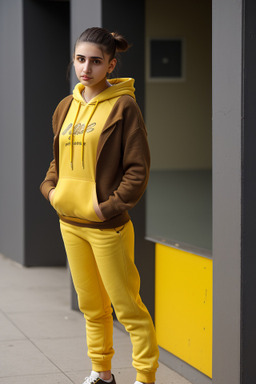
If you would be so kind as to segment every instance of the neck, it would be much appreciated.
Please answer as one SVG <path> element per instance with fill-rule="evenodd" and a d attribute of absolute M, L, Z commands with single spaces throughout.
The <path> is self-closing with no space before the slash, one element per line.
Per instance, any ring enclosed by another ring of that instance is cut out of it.
<path fill-rule="evenodd" d="M 87 103 L 96 96 L 103 91 L 112 85 L 105 79 L 103 81 L 92 87 L 85 87 L 82 94 L 84 98 Z"/>

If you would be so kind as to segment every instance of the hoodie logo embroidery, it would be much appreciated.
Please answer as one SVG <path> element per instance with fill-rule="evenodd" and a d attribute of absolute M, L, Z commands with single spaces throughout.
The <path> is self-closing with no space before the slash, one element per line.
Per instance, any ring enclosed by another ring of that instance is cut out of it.
<path fill-rule="evenodd" d="M 79 123 L 74 126 L 73 135 L 76 135 L 83 134 L 85 128 L 85 124 L 84 124 Z M 62 131 L 62 135 L 66 135 L 68 132 L 69 136 L 69 141 L 70 139 L 71 131 L 72 127 L 72 123 L 71 123 Z M 90 132 L 94 131 L 94 126 L 95 128 L 96 123 L 92 123 L 87 126 L 86 133 L 90 133 Z"/>
<path fill-rule="evenodd" d="M 96 124 L 97 123 L 92 123 L 88 125 L 86 131 L 86 133 L 89 133 L 93 131 Z"/>
<path fill-rule="evenodd" d="M 75 136 L 84 134 L 83 133 L 85 128 L 85 124 L 84 124 L 79 123 L 74 126 L 73 135 Z M 62 132 L 61 134 L 64 136 L 68 134 L 69 135 L 68 140 L 70 141 L 71 138 L 72 124 L 71 122 Z M 94 131 L 94 127 L 96 126 L 96 123 L 92 123 L 88 125 L 86 129 L 86 133 L 89 133 Z M 82 145 L 80 144 L 82 143 L 74 141 L 76 142 L 73 142 L 74 145 Z M 70 142 L 68 142 L 64 145 L 66 146 L 70 145 Z M 85 143 L 84 144 L 85 146 Z"/>

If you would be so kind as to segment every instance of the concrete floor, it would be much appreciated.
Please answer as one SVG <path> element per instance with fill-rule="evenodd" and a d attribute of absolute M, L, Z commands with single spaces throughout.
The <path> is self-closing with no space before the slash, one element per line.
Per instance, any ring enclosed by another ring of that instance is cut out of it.
<path fill-rule="evenodd" d="M 83 316 L 78 312 L 70 310 L 70 282 L 69 273 L 66 268 L 25 268 L 0 255 L 0 384 L 82 384 L 84 377 L 90 374 L 90 362 L 86 352 L 86 343 Z M 117 384 L 134 384 L 136 374 L 132 366 L 132 349 L 128 335 L 114 327 L 114 345 L 116 353 L 113 360 L 113 372 L 116 377 Z M 188 381 L 162 364 L 160 365 L 157 375 L 157 384 L 189 384 Z"/>

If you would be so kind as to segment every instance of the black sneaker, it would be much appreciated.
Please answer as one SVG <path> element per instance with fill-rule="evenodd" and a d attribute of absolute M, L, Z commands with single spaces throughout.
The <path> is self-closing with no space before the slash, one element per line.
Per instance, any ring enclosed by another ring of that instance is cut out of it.
<path fill-rule="evenodd" d="M 99 376 L 98 372 L 92 371 L 89 377 L 86 377 L 84 383 L 82 384 L 116 384 L 116 382 L 113 373 L 112 376 L 112 380 L 111 382 L 107 382 L 101 379 Z"/>

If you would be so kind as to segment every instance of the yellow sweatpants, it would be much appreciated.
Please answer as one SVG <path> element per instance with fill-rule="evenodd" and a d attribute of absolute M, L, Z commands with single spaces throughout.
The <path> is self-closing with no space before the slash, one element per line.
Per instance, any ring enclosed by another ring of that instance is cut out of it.
<path fill-rule="evenodd" d="M 61 231 L 64 242 L 73 281 L 78 297 L 79 308 L 86 318 L 86 329 L 88 354 L 92 362 L 92 369 L 96 371 L 105 371 L 111 369 L 111 360 L 114 354 L 113 343 L 113 321 L 111 304 L 112 302 L 118 319 L 130 334 L 133 350 L 133 365 L 137 372 L 137 380 L 146 383 L 155 382 L 155 373 L 157 369 L 159 354 L 154 327 L 150 316 L 139 295 L 140 283 L 139 275 L 134 262 L 134 234 L 133 225 L 130 221 L 120 228 L 100 230 L 76 226 L 60 221 Z"/>

